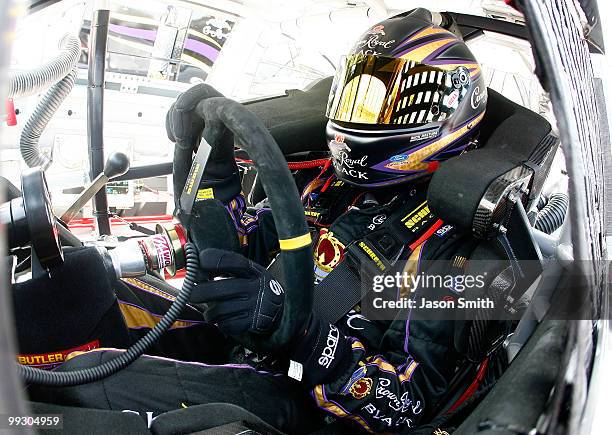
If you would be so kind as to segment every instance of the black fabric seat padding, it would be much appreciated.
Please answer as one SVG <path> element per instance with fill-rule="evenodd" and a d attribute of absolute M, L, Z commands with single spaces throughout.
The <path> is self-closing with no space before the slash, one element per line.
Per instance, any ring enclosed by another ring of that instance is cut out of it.
<path fill-rule="evenodd" d="M 212 403 L 192 406 L 164 413 L 153 420 L 150 430 L 154 435 L 166 435 L 198 432 L 224 434 L 223 427 L 234 430 L 239 426 L 244 430 L 254 430 L 263 434 L 277 434 L 281 433 L 255 415 L 236 405 L 224 403 Z M 208 432 L 209 429 L 215 429 Z"/>
<path fill-rule="evenodd" d="M 82 249 L 64 250 L 65 260 L 54 279 L 50 279 L 45 275 L 23 282 L 13 284 L 11 291 L 15 316 L 15 324 L 20 354 L 43 354 L 76 347 L 97 339 L 100 346 L 125 348 L 130 342 L 129 333 L 118 305 L 112 282 L 101 256 L 95 246 Z"/>
<path fill-rule="evenodd" d="M 454 433 L 458 435 L 479 433 L 485 435 L 517 434 L 515 430 L 509 429 L 508 425 L 523 428 L 531 428 L 535 426 L 550 396 L 551 389 L 555 386 L 562 362 L 562 358 L 567 336 L 567 322 L 559 320 L 546 320 L 538 326 L 533 335 L 503 376 L 492 390 L 478 407 Z M 486 430 L 479 428 L 482 421 L 492 421 L 499 428 Z"/>
<path fill-rule="evenodd" d="M 145 422 L 138 414 L 124 412 L 64 406 L 35 402 L 29 402 L 28 405 L 32 414 L 61 414 L 63 417 L 63 430 L 59 431 L 57 429 L 41 427 L 36 431 L 40 434 L 56 435 L 60 433 L 73 434 L 104 435 L 113 434 L 150 435 Z"/>
<path fill-rule="evenodd" d="M 321 80 L 305 91 L 297 90 L 289 90 L 285 96 L 244 104 L 261 119 L 276 141 L 284 155 L 289 155 L 309 151 L 327 151 L 325 132 L 327 121 L 325 114 L 328 97 L 332 82 L 332 76 Z"/>
<path fill-rule="evenodd" d="M 480 148 L 443 162 L 433 176 L 428 191 L 428 200 L 431 210 L 444 221 L 458 226 L 463 229 L 471 230 L 474 215 L 485 192 L 493 181 L 510 170 L 528 161 L 551 131 L 551 125 L 541 116 L 507 99 L 500 94 L 489 89 L 488 108 L 482 123 L 480 140 L 484 145 Z"/>

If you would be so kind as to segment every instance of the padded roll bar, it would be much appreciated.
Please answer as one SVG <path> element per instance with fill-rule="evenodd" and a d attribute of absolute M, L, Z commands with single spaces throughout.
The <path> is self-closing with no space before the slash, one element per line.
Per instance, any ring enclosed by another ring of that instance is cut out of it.
<path fill-rule="evenodd" d="M 104 92 L 105 60 L 110 10 L 99 9 L 93 12 L 90 31 L 90 42 L 88 61 L 87 115 L 88 142 L 90 169 L 90 179 L 94 180 L 103 171 L 105 163 L 104 152 L 103 122 Z M 111 235 L 106 189 L 102 188 L 95 196 L 93 204 L 93 214 L 96 219 L 96 224 L 99 235 Z"/>

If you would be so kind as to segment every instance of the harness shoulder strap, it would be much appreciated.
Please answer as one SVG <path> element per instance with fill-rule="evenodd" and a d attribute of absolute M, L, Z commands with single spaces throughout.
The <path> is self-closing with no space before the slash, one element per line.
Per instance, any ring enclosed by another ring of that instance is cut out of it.
<path fill-rule="evenodd" d="M 380 228 L 353 242 L 347 247 L 344 260 L 333 269 L 314 289 L 313 309 L 323 320 L 334 324 L 343 317 L 363 299 L 371 289 L 362 292 L 361 273 L 371 277 L 391 270 L 400 259 L 407 259 L 416 248 L 433 234 L 443 223 L 429 211 L 428 205 L 424 202 L 408 213 L 400 212 L 382 224 Z"/>
<path fill-rule="evenodd" d="M 313 309 L 320 317 L 324 321 L 334 324 L 339 320 L 361 301 L 362 296 L 360 276 L 353 268 L 348 265 L 346 261 L 341 261 L 319 284 L 314 287 L 313 302 Z"/>

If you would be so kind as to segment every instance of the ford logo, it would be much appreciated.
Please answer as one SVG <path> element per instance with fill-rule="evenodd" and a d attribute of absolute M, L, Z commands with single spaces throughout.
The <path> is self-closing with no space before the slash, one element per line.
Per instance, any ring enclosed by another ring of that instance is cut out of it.
<path fill-rule="evenodd" d="M 389 161 L 398 162 L 404 161 L 408 159 L 408 156 L 404 154 L 399 154 L 401 155 L 396 155 L 391 157 Z"/>

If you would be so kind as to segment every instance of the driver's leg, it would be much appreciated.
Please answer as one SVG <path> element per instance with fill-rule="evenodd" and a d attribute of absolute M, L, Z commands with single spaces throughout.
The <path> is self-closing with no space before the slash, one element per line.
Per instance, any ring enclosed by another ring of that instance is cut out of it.
<path fill-rule="evenodd" d="M 230 341 L 220 332 L 216 326 L 206 323 L 201 312 L 195 307 L 188 305 L 167 332 L 147 350 L 147 354 L 187 361 L 194 361 L 215 364 L 226 363 L 228 359 Z M 114 289 L 120 310 L 127 328 L 131 343 L 135 342 L 153 328 L 168 310 L 179 291 L 162 280 L 149 276 L 119 280 Z"/>
<path fill-rule="evenodd" d="M 145 356 L 118 373 L 99 382 L 68 388 L 56 388 L 30 387 L 30 395 L 34 400 L 52 403 L 103 409 L 136 411 L 145 418 L 149 412 L 153 417 L 168 411 L 201 404 L 214 403 L 229 403 L 242 407 L 277 428 L 288 433 L 305 433 L 318 428 L 321 415 L 306 391 L 296 382 L 283 375 L 262 372 L 245 365 L 231 365 L 215 366 L 198 363 L 188 363 L 164 358 Z M 62 371 L 80 369 L 95 366 L 118 355 L 119 351 L 97 350 L 73 357 L 60 367 Z"/>

